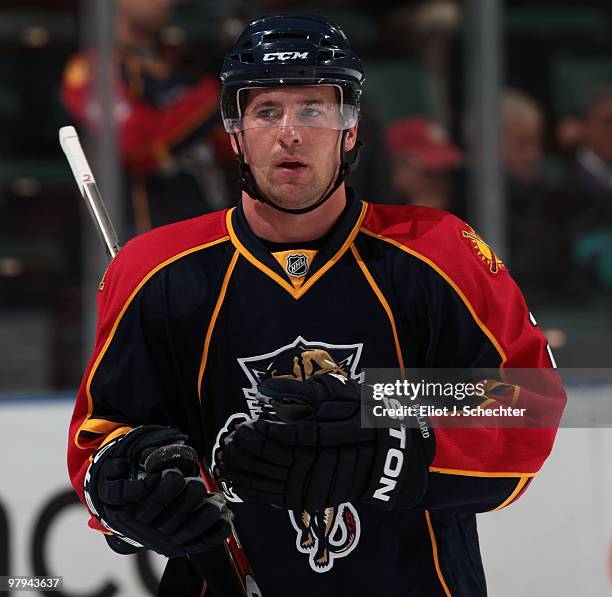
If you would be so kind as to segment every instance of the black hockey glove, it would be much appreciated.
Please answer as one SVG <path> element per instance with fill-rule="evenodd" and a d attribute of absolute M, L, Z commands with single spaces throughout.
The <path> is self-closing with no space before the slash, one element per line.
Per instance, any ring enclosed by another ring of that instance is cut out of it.
<path fill-rule="evenodd" d="M 96 453 L 85 478 L 85 497 L 91 511 L 105 526 L 124 542 L 135 547 L 146 547 L 170 558 L 204 551 L 222 543 L 230 533 L 231 514 L 221 496 L 208 494 L 194 464 L 190 472 L 185 466 L 186 462 L 176 462 L 177 467 L 150 473 L 145 472 L 145 463 L 148 456 L 160 446 L 184 445 L 188 438 L 176 429 L 160 426 L 151 425 L 140 427 L 108 443 Z M 180 469 L 188 472 L 185 476 Z"/>
<path fill-rule="evenodd" d="M 233 490 L 245 501 L 264 502 L 292 510 L 316 511 L 345 502 L 366 503 L 386 509 L 409 508 L 417 504 L 425 491 L 428 471 L 435 450 L 433 432 L 424 435 L 416 428 L 368 429 L 360 427 L 360 386 L 354 381 L 334 373 L 315 376 L 305 381 L 277 378 L 263 380 L 258 389 L 259 399 L 276 413 L 278 420 L 267 420 L 263 418 L 243 424 L 226 438 L 220 455 L 218 471 L 221 478 L 230 482 Z"/>

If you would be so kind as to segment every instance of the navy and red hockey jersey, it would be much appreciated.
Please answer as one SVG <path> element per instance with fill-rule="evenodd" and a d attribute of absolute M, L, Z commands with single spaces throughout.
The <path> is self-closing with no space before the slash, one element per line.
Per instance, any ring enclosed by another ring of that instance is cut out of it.
<path fill-rule="evenodd" d="M 167 424 L 186 432 L 203 458 L 210 462 L 220 435 L 231 421 L 256 414 L 255 389 L 270 367 L 301 380 L 308 376 L 326 354 L 355 378 L 366 367 L 429 367 L 550 368 L 552 364 L 546 341 L 529 314 L 522 296 L 503 264 L 469 226 L 448 213 L 415 206 L 380 206 L 364 203 L 349 195 L 343 215 L 322 242 L 304 247 L 271 247 L 253 234 L 240 207 L 157 229 L 128 243 L 110 265 L 100 286 L 97 342 L 79 392 L 70 429 L 68 460 L 71 480 L 82 499 L 84 475 L 96 448 L 141 424 Z M 552 450 L 555 428 L 435 429 L 436 451 L 429 473 L 427 490 L 419 506 L 387 512 L 351 502 L 319 513 L 303 513 L 244 503 L 229 490 L 227 496 L 240 537 L 265 597 L 357 595 L 478 597 L 487 594 L 474 513 L 500 509 L 519 498 Z M 203 586 L 187 563 L 172 561 L 167 571 L 177 570 L 175 595 L 200 595 Z M 558 421 L 566 399 L 561 386 L 553 383 L 546 395 L 528 397 L 555 411 L 551 420 Z M 515 391 L 511 403 L 520 407 L 523 396 Z M 91 527 L 106 530 L 92 517 Z"/>
<path fill-rule="evenodd" d="M 177 73 L 172 60 L 162 52 L 154 53 L 122 44 L 115 51 L 116 76 L 118 85 L 115 112 L 121 161 L 126 174 L 126 204 L 125 214 L 129 236 L 160 226 L 220 209 L 229 205 L 224 175 L 218 162 L 231 162 L 233 157 L 227 136 L 223 129 L 219 111 L 219 84 L 216 77 L 204 76 L 196 84 L 188 85 Z M 96 54 L 80 52 L 71 57 L 66 66 L 61 89 L 62 102 L 75 121 L 88 130 L 96 131 L 100 125 L 100 108 L 96 103 L 93 87 L 95 82 Z"/>

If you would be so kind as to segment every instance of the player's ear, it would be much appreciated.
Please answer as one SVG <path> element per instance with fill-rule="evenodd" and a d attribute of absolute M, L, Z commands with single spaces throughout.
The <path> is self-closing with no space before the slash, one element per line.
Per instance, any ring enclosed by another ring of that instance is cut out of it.
<path fill-rule="evenodd" d="M 235 134 L 231 134 L 230 136 L 230 140 L 233 151 L 235 155 L 239 155 L 239 149 L 237 141 L 237 135 Z M 243 147 L 239 148 L 242 149 L 242 148 Z"/>
<path fill-rule="evenodd" d="M 230 136 L 231 145 L 235 156 L 239 156 L 241 152 L 243 157 L 246 164 L 249 164 L 249 160 L 248 153 L 245 148 L 245 142 L 242 131 L 231 135 Z"/>
<path fill-rule="evenodd" d="M 358 122 L 347 131 L 345 138 L 344 146 L 344 150 L 348 152 L 354 148 L 357 141 Z"/>

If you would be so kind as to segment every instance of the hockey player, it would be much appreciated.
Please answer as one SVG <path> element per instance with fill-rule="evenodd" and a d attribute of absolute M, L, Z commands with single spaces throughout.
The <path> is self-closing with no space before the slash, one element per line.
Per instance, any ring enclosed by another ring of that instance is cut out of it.
<path fill-rule="evenodd" d="M 228 530 L 229 508 L 264 597 L 358 595 L 478 597 L 487 594 L 474 514 L 508 506 L 523 493 L 550 453 L 565 396 L 554 378 L 541 395 L 514 387 L 486 399 L 519 407 L 526 399 L 551 412 L 547 428 L 444 428 L 362 429 L 359 420 L 359 383 L 363 367 L 550 368 L 553 364 L 547 345 L 503 263 L 469 226 L 446 212 L 415 206 L 376 206 L 359 200 L 342 182 L 353 164 L 345 155 L 356 147 L 363 70 L 342 31 L 323 17 L 269 17 L 253 22 L 242 34 L 222 67 L 222 116 L 240 164 L 242 198 L 238 207 L 154 230 L 128 243 L 110 266 L 100 286 L 97 342 L 79 392 L 70 429 L 68 461 L 72 482 L 92 514 L 90 526 L 103 532 L 110 546 L 123 554 L 147 547 L 170 557 L 159 594 L 223 596 L 227 590 L 206 584 L 192 564 L 194 558 L 213 561 Z M 189 442 L 218 474 L 227 504 L 207 494 L 198 480 L 175 471 L 143 473 L 143 462 L 153 447 Z M 261 414 L 272 403 L 281 422 Z"/>

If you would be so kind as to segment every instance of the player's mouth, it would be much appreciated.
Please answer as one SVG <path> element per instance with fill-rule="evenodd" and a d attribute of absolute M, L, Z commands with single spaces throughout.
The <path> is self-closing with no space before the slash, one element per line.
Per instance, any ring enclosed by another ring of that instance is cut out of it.
<path fill-rule="evenodd" d="M 292 172 L 296 173 L 304 171 L 308 167 L 307 164 L 302 161 L 297 159 L 292 158 L 290 159 L 285 159 L 277 162 L 276 167 L 283 172 Z"/>

